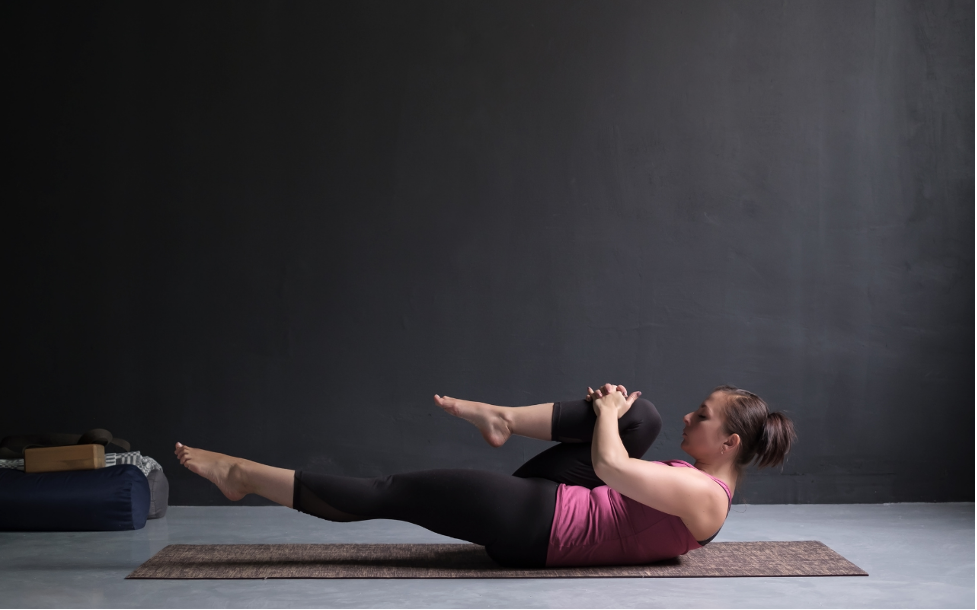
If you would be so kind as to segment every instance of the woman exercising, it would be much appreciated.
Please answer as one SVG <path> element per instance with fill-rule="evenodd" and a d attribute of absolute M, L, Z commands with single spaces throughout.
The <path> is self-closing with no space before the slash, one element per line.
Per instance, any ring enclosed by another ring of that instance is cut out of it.
<path fill-rule="evenodd" d="M 175 443 L 179 463 L 216 484 L 233 502 L 253 493 L 307 514 L 336 522 L 389 519 L 413 523 L 440 534 L 483 545 L 491 558 L 502 566 L 517 568 L 644 564 L 680 555 L 711 542 L 727 518 L 734 490 L 745 466 L 755 461 L 759 468 L 781 464 L 796 437 L 792 422 L 780 412 L 769 412 L 766 403 L 755 394 L 728 385 L 718 386 L 696 410 L 685 415 L 681 449 L 694 459 L 694 465 L 680 460 L 654 462 L 641 459 L 660 432 L 662 421 L 654 405 L 636 392 L 629 395 L 623 386 L 607 384 L 579 400 L 510 408 L 434 395 L 435 402 L 448 413 L 473 423 L 492 447 L 500 447 L 512 434 L 560 442 L 527 461 L 511 475 L 472 469 L 436 469 L 369 478 L 361 478 L 283 469 Z"/>

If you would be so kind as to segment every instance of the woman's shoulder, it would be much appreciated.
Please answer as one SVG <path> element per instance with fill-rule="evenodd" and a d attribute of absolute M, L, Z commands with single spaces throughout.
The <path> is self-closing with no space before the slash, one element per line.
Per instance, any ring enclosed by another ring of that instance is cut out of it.
<path fill-rule="evenodd" d="M 682 460 L 664 460 L 660 461 L 654 461 L 657 463 L 661 463 L 669 466 L 678 467 L 683 467 L 696 468 L 691 464 Z"/>
<path fill-rule="evenodd" d="M 660 463 L 674 467 L 686 467 L 704 475 L 720 485 L 725 492 L 731 502 L 733 493 L 729 485 L 722 480 L 699 469 L 693 465 L 683 460 L 666 460 L 662 461 L 656 461 L 656 463 Z"/>

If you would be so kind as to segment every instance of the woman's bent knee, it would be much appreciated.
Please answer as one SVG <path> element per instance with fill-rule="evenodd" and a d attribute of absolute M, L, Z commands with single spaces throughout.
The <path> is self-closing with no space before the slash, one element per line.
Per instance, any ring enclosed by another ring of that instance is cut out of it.
<path fill-rule="evenodd" d="M 635 400 L 631 408 L 638 407 L 642 418 L 643 423 L 660 432 L 662 425 L 662 419 L 654 404 L 650 401 L 640 397 Z"/>
<path fill-rule="evenodd" d="M 652 444 L 662 429 L 662 419 L 655 406 L 649 400 L 638 397 L 620 421 L 620 430 L 621 436 L 632 457 L 640 457 Z M 634 453 L 639 455 L 632 455 L 632 448 Z"/>

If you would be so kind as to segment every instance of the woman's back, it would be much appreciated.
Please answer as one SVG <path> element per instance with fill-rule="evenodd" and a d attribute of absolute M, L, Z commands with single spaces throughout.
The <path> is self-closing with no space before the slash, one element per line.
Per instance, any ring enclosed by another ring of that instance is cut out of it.
<path fill-rule="evenodd" d="M 680 518 L 657 510 L 623 495 L 606 485 L 593 488 L 561 484 L 557 493 L 556 509 L 551 530 L 546 563 L 547 567 L 597 565 L 628 565 L 643 564 L 678 556 L 701 546 Z M 694 467 L 689 463 L 679 460 L 658 462 L 673 467 Z M 723 487 L 731 504 L 732 494 L 724 482 L 703 472 Z"/>

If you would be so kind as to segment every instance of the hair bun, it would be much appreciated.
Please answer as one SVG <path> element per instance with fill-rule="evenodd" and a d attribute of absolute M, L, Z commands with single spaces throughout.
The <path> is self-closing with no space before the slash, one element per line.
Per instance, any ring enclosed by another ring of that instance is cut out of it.
<path fill-rule="evenodd" d="M 783 412 L 768 412 L 765 423 L 759 449 L 758 467 L 762 468 L 782 463 L 796 438 L 796 433 L 792 422 Z"/>

